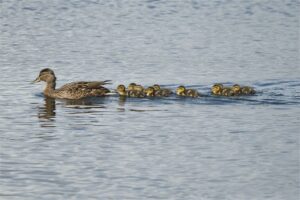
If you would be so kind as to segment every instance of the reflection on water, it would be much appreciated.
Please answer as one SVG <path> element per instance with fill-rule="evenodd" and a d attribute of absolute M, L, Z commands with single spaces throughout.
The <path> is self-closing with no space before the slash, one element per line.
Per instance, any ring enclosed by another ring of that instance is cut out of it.
<path fill-rule="evenodd" d="M 44 105 L 39 107 L 38 110 L 38 118 L 50 120 L 53 120 L 54 116 L 55 118 L 56 112 L 56 103 L 54 98 L 44 97 Z"/>
<path fill-rule="evenodd" d="M 1 40 L 0 57 L 1 74 L 0 95 L 0 199 L 11 200 L 70 199 L 192 199 L 216 200 L 223 199 L 280 199 L 299 200 L 299 118 L 300 114 L 299 49 L 299 2 L 294 0 L 250 1 L 227 0 L 193 1 L 160 1 L 156 0 L 116 1 L 95 0 L 69 1 L 62 0 L 48 1 L 0 1 L 0 36 Z M 72 100 L 50 99 L 34 93 L 42 91 L 41 85 L 22 84 L 34 79 L 39 70 L 48 66 L 58 74 L 57 86 L 74 81 L 113 80 L 113 85 L 108 85 L 109 89 L 116 88 L 118 84 L 140 83 L 144 85 L 159 83 L 173 90 L 180 84 L 196 89 L 205 96 L 195 99 L 172 96 L 168 98 L 127 98 L 115 96 L 93 99 Z M 211 85 L 216 82 L 254 86 L 259 91 L 256 95 L 230 98 L 211 96 L 209 90 Z"/>
<path fill-rule="evenodd" d="M 119 101 L 118 102 L 119 106 L 124 106 L 126 101 L 126 96 L 119 96 Z"/>
<path fill-rule="evenodd" d="M 53 120 L 55 118 L 56 114 L 56 103 L 58 102 L 68 108 L 90 109 L 95 108 L 106 108 L 105 104 L 106 100 L 105 97 L 97 98 L 94 97 L 90 98 L 86 98 L 73 100 L 67 99 L 56 99 L 44 96 L 44 103 L 43 105 L 38 107 L 38 118 L 43 119 L 49 120 Z M 125 98 L 124 100 L 123 104 L 124 106 Z"/>

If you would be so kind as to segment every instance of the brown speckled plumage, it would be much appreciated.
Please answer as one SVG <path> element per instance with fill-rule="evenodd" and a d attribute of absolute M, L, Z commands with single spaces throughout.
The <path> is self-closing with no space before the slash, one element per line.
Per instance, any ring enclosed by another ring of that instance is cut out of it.
<path fill-rule="evenodd" d="M 102 85 L 108 84 L 109 81 L 94 81 L 88 82 L 84 81 L 76 82 L 69 83 L 64 85 L 58 89 L 55 89 L 56 83 L 56 78 L 54 73 L 53 70 L 49 69 L 50 68 L 46 68 L 42 70 L 41 70 L 39 75 L 34 82 L 38 82 L 43 81 L 47 83 L 46 87 L 43 92 L 45 96 L 51 97 L 54 98 L 75 99 L 79 99 L 87 97 L 95 97 L 104 96 L 111 91 L 104 87 Z"/>

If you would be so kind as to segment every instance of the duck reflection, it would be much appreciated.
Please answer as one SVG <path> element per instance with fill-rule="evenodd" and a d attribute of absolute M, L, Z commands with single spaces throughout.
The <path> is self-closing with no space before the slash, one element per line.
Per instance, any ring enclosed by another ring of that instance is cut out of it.
<path fill-rule="evenodd" d="M 119 101 L 118 102 L 119 106 L 124 106 L 126 101 L 126 96 L 119 96 Z"/>
<path fill-rule="evenodd" d="M 91 97 L 87 98 L 79 99 L 75 100 L 71 100 L 67 99 L 61 100 L 66 107 L 78 108 L 83 109 L 100 108 L 104 108 L 106 107 L 105 104 L 107 103 L 107 99 L 103 98 Z"/>
<path fill-rule="evenodd" d="M 56 111 L 56 107 L 55 100 L 54 98 L 44 97 L 44 101 L 45 101 L 43 106 L 39 107 L 38 116 L 38 117 L 42 119 L 46 119 L 49 120 L 54 118 L 56 114 L 55 109 Z"/>
<path fill-rule="evenodd" d="M 52 98 L 44 96 L 44 103 L 43 105 L 38 107 L 38 118 L 42 121 L 54 121 L 56 114 L 56 102 L 57 100 L 59 105 L 63 105 L 65 107 L 76 109 L 85 109 L 102 108 L 106 108 L 105 104 L 107 100 L 104 99 L 106 98 L 85 98 L 77 100 L 57 99 Z"/>

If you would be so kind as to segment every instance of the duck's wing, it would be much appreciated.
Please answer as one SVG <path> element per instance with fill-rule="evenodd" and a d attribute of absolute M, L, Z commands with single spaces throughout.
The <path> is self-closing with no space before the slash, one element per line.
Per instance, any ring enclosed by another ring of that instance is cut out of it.
<path fill-rule="evenodd" d="M 59 88 L 59 90 L 66 90 L 83 89 L 102 89 L 105 87 L 102 87 L 103 85 L 110 84 L 111 81 L 110 80 L 106 80 L 104 81 L 89 81 L 91 82 L 84 81 L 74 82 L 66 84 Z"/>

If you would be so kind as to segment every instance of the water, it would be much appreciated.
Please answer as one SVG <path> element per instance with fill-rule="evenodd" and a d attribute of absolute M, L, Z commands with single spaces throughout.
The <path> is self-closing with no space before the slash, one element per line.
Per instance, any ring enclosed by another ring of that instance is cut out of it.
<path fill-rule="evenodd" d="M 0 199 L 180 199 L 299 199 L 299 124 L 300 108 L 299 33 L 299 2 L 290 0 L 256 1 L 139 1 L 65 1 L 61 0 L 47 1 L 32 0 L 16 1 L 0 1 L 0 61 L 1 69 L 0 104 L 1 108 L 0 121 Z M 181 83 L 195 88 L 207 96 L 199 99 L 187 99 L 174 97 L 159 99 L 130 99 L 123 101 L 116 96 L 77 102 L 45 99 L 41 92 L 44 86 L 29 84 L 43 67 L 50 67 L 57 73 L 58 85 L 77 80 L 114 80 L 110 88 L 114 88 L 121 83 L 137 82 L 146 85 L 158 83 L 173 89 Z M 209 96 L 209 88 L 214 82 L 237 83 L 254 86 L 259 92 L 255 97 L 219 98 Z"/>

